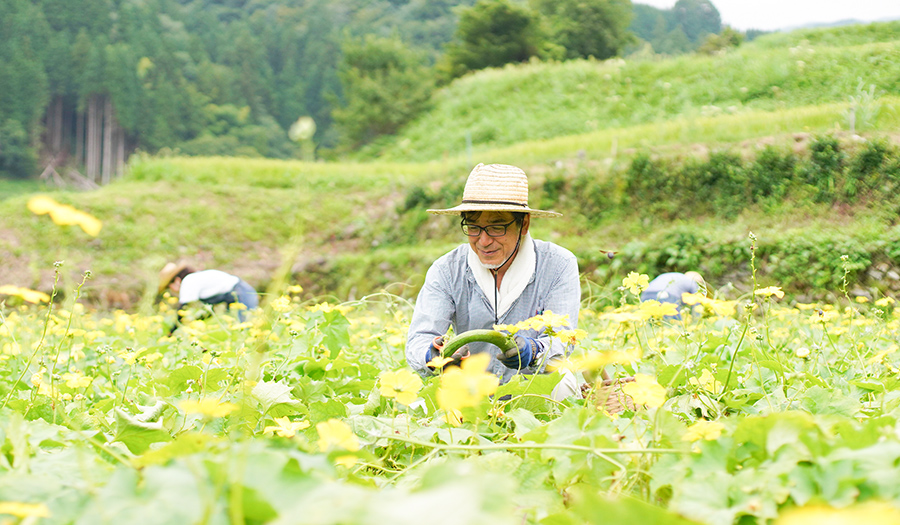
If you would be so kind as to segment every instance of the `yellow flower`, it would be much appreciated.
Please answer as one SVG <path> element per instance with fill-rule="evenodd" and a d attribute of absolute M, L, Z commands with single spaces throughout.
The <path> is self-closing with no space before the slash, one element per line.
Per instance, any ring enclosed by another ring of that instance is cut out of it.
<path fill-rule="evenodd" d="M 875 363 L 882 362 L 884 358 L 889 354 L 896 352 L 898 349 L 898 345 L 893 344 L 886 349 L 881 351 L 867 361 L 871 364 Z"/>
<path fill-rule="evenodd" d="M 795 351 L 795 355 L 798 357 L 802 358 L 806 358 L 810 355 L 810 351 L 809 348 L 805 347 L 800 347 Z M 874 361 L 869 361 L 872 362 Z"/>
<path fill-rule="evenodd" d="M 610 364 L 629 364 L 639 360 L 642 357 L 640 348 L 636 347 L 630 350 L 622 351 L 617 350 L 592 352 L 582 356 L 570 359 L 567 368 L 583 371 L 600 369 Z"/>
<path fill-rule="evenodd" d="M 654 408 L 662 406 L 666 400 L 666 390 L 651 376 L 644 374 L 635 374 L 635 381 L 624 384 L 621 388 L 626 395 L 631 396 L 636 404 L 642 404 Z"/>
<path fill-rule="evenodd" d="M 858 296 L 854 297 L 854 299 L 856 302 L 861 304 L 868 303 L 869 301 L 869 299 L 867 297 L 863 296 Z"/>
<path fill-rule="evenodd" d="M 327 303 L 320 303 L 307 308 L 310 312 L 321 311 L 324 313 L 328 313 L 336 310 L 343 315 L 345 315 L 353 309 L 352 306 L 346 305 L 331 305 Z"/>
<path fill-rule="evenodd" d="M 394 398 L 400 403 L 408 406 L 417 398 L 417 394 L 423 385 L 421 378 L 415 373 L 407 369 L 402 369 L 392 372 L 385 372 L 381 374 L 380 383 L 380 392 L 383 397 Z"/>
<path fill-rule="evenodd" d="M 436 356 L 427 363 L 427 366 L 434 368 L 441 368 L 445 365 L 453 360 L 453 359 L 445 357 L 440 356 Z"/>
<path fill-rule="evenodd" d="M 768 297 L 775 296 L 779 299 L 784 297 L 784 293 L 780 287 L 776 286 L 772 286 L 764 288 L 755 290 L 755 295 L 759 296 Z"/>
<path fill-rule="evenodd" d="M 62 378 L 65 382 L 67 387 L 74 389 L 80 388 L 84 388 L 90 385 L 93 379 L 92 377 L 84 375 L 80 373 L 68 373 L 62 374 Z"/>
<path fill-rule="evenodd" d="M 288 292 L 291 294 L 299 294 L 303 292 L 303 287 L 299 285 L 292 285 L 288 286 Z"/>
<path fill-rule="evenodd" d="M 694 442 L 701 439 L 713 441 L 719 438 L 724 428 L 724 424 L 717 422 L 713 422 L 704 420 L 700 420 L 688 427 L 687 431 L 681 440 Z"/>
<path fill-rule="evenodd" d="M 626 311 L 616 311 L 599 314 L 599 319 L 609 320 L 619 324 L 633 322 L 643 321 L 645 318 L 636 312 Z"/>
<path fill-rule="evenodd" d="M 37 196 L 31 198 L 27 204 L 29 210 L 38 215 L 49 214 L 54 223 L 58 225 L 78 225 L 86 234 L 96 237 L 102 228 L 102 222 L 88 213 L 80 211 L 69 205 L 61 204 L 50 198 L 45 196 Z"/>
<path fill-rule="evenodd" d="M 358 460 L 357 456 L 349 455 L 343 455 L 335 458 L 335 463 L 344 467 L 349 468 L 355 465 Z"/>
<path fill-rule="evenodd" d="M 712 373 L 708 369 L 704 369 L 701 373 L 699 380 L 693 377 L 689 378 L 689 383 L 698 386 L 700 386 L 706 390 L 715 394 L 719 393 L 723 388 L 723 384 L 715 379 Z"/>
<path fill-rule="evenodd" d="M 557 332 L 556 336 L 564 343 L 571 345 L 575 345 L 582 339 L 587 336 L 587 331 L 580 329 L 575 329 L 573 330 L 561 330 Z"/>
<path fill-rule="evenodd" d="M 503 331 L 508 333 L 512 335 L 518 332 L 521 328 L 516 324 L 512 325 L 506 324 L 497 324 L 493 326 L 493 330 L 499 331 Z"/>
<path fill-rule="evenodd" d="M 20 518 L 35 517 L 49 517 L 50 515 L 49 511 L 45 504 L 41 503 L 34 504 L 26 503 L 4 501 L 6 502 L 0 502 L 0 514 L 6 514 L 15 516 Z"/>
<path fill-rule="evenodd" d="M 39 387 L 42 383 L 42 377 L 43 373 L 42 372 L 38 372 L 33 374 L 31 378 L 31 382 L 35 387 Z"/>
<path fill-rule="evenodd" d="M 639 295 L 649 284 L 649 276 L 645 274 L 640 274 L 632 271 L 622 280 L 622 286 L 626 288 L 634 295 Z"/>
<path fill-rule="evenodd" d="M 292 304 L 290 298 L 287 296 L 281 296 L 271 302 L 271 305 L 274 310 L 280 313 L 286 313 L 292 309 Z"/>
<path fill-rule="evenodd" d="M 873 525 L 884 525 L 900 523 L 900 510 L 890 504 L 881 502 L 867 502 L 842 508 L 834 508 L 822 505 L 813 505 L 792 509 L 783 513 L 776 521 L 774 525 L 844 525 L 850 523 L 865 523 Z"/>
<path fill-rule="evenodd" d="M 310 425 L 309 421 L 292 422 L 287 416 L 279 418 L 277 417 L 273 420 L 278 424 L 273 426 L 266 426 L 264 430 L 266 434 L 273 432 L 281 437 L 292 438 L 298 430 L 301 430 L 309 427 Z"/>
<path fill-rule="evenodd" d="M 710 300 L 707 304 L 718 317 L 729 317 L 734 315 L 736 311 L 736 301 Z"/>
<path fill-rule="evenodd" d="M 895 301 L 893 298 L 889 297 L 883 297 L 877 300 L 873 303 L 877 306 L 882 307 L 886 307 L 894 303 Z"/>
<path fill-rule="evenodd" d="M 323 453 L 333 449 L 341 449 L 349 451 L 356 451 L 360 449 L 360 444 L 358 438 L 347 424 L 340 420 L 336 419 L 329 419 L 328 421 L 319 423 L 315 426 L 319 435 L 318 446 Z"/>
<path fill-rule="evenodd" d="M 474 406 L 486 396 L 493 394 L 499 385 L 499 378 L 492 374 L 486 372 L 487 367 L 490 360 L 490 355 L 486 353 L 479 353 L 463 360 L 461 366 L 452 368 L 444 372 L 440 387 L 437 393 L 437 399 L 441 408 L 449 411 Z"/>
<path fill-rule="evenodd" d="M 646 318 L 650 318 L 654 317 L 659 318 L 667 316 L 673 316 L 678 315 L 678 310 L 676 304 L 666 302 L 662 303 L 654 300 L 648 300 L 640 304 L 639 312 Z"/>
<path fill-rule="evenodd" d="M 220 403 L 216 398 L 205 398 L 200 400 L 184 400 L 179 403 L 179 407 L 186 413 L 192 413 L 201 414 L 205 416 L 216 418 L 223 417 L 238 409 L 238 405 L 228 402 Z"/>
<path fill-rule="evenodd" d="M 495 325 L 495 329 L 510 332 L 508 333 L 513 334 L 520 330 L 532 330 L 541 331 L 548 330 L 552 331 L 556 328 L 565 328 L 571 325 L 567 314 L 562 315 L 556 314 L 549 310 L 547 310 L 542 313 L 525 320 L 519 322 L 514 325 Z"/>
<path fill-rule="evenodd" d="M 35 304 L 42 302 L 50 302 L 50 296 L 46 293 L 19 287 L 12 285 L 4 285 L 0 287 L 0 294 L 17 296 L 28 302 Z"/>

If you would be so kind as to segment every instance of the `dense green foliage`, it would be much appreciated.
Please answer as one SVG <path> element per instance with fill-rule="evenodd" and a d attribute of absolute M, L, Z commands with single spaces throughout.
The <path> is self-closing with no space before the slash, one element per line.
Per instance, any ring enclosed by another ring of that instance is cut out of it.
<path fill-rule="evenodd" d="M 419 379 L 405 366 L 404 343 L 412 306 L 388 294 L 339 305 L 301 301 L 285 290 L 244 324 L 222 309 L 189 310 L 186 323 L 170 337 L 164 334 L 175 316 L 166 303 L 146 315 L 91 311 L 73 297 L 38 306 L 18 305 L 18 296 L 0 304 L 0 433 L 1 513 L 47 524 L 124 522 L 139 514 L 143 523 L 418 524 L 427 515 L 431 522 L 485 525 L 596 523 L 598 515 L 620 524 L 705 525 L 848 523 L 897 523 L 900 398 L 897 394 L 899 311 L 892 300 L 784 305 L 777 287 L 754 287 L 737 301 L 710 299 L 680 320 L 665 318 L 622 286 L 614 309 L 585 304 L 579 315 L 580 337 L 568 366 L 584 379 L 581 391 L 559 402 L 549 397 L 559 373 L 522 377 L 498 387 L 473 357 L 441 374 Z M 612 390 L 593 379 L 603 366 L 619 382 Z M 616 410 L 604 401 L 611 396 L 622 400 Z M 744 239 L 751 256 L 754 242 Z"/>

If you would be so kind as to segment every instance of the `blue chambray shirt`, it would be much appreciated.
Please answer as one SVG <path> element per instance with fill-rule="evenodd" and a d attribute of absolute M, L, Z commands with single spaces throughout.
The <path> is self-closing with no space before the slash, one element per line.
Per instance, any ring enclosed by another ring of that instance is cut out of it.
<path fill-rule="evenodd" d="M 493 297 L 488 298 L 478 285 L 467 263 L 468 244 L 463 244 L 435 261 L 426 274 L 425 282 L 418 295 L 407 338 L 406 357 L 408 364 L 423 376 L 431 374 L 426 364 L 430 347 L 435 337 L 445 334 L 452 324 L 456 334 L 475 329 L 492 329 L 495 319 Z M 534 240 L 536 260 L 534 273 L 522 293 L 499 320 L 499 324 L 514 324 L 549 310 L 555 314 L 568 315 L 572 329 L 577 327 L 581 291 L 576 257 L 568 250 L 550 242 Z M 533 366 L 523 370 L 525 374 L 537 372 L 538 368 L 554 357 L 566 355 L 571 349 L 557 339 L 553 339 L 551 348 L 549 336 L 537 337 L 536 330 L 518 332 L 523 336 L 536 338 L 538 346 L 538 358 Z M 503 384 L 519 371 L 508 368 L 497 360 L 498 348 L 490 343 L 476 342 L 468 344 L 471 353 L 489 352 L 492 357 L 487 371 L 497 375 Z"/>

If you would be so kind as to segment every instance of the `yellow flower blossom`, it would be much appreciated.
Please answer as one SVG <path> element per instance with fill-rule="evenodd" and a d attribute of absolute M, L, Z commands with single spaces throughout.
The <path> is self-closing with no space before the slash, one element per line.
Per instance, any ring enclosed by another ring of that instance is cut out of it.
<path fill-rule="evenodd" d="M 303 292 L 303 287 L 299 285 L 289 285 L 287 289 L 288 293 L 293 294 L 299 294 Z"/>
<path fill-rule="evenodd" d="M 576 329 L 572 330 L 561 330 L 556 333 L 556 337 L 560 339 L 564 343 L 570 345 L 576 345 L 582 339 L 587 336 L 587 331 L 580 329 Z"/>
<path fill-rule="evenodd" d="M 724 424 L 716 421 L 712 421 L 700 420 L 688 427 L 687 431 L 681 439 L 685 441 L 694 442 L 702 439 L 711 441 L 719 438 L 724 428 Z"/>
<path fill-rule="evenodd" d="M 868 502 L 841 508 L 837 508 L 821 505 L 813 505 L 792 509 L 785 512 L 775 521 L 775 525 L 842 525 L 850 523 L 865 523 L 877 525 L 900 523 L 900 510 L 888 503 L 876 502 Z"/>
<path fill-rule="evenodd" d="M 754 293 L 758 296 L 769 297 L 774 296 L 780 299 L 784 297 L 784 293 L 780 287 L 776 286 L 772 286 L 764 288 L 758 289 Z"/>
<path fill-rule="evenodd" d="M 90 385 L 93 379 L 92 377 L 83 375 L 83 374 L 79 372 L 77 373 L 66 373 L 61 376 L 68 388 L 76 389 L 81 388 L 85 388 Z"/>
<path fill-rule="evenodd" d="M 873 303 L 877 306 L 881 307 L 885 307 L 889 306 L 895 302 L 894 298 L 888 297 L 883 297 L 877 300 Z"/>
<path fill-rule="evenodd" d="M 661 318 L 667 316 L 673 316 L 678 315 L 678 311 L 677 306 L 673 303 L 654 301 L 656 300 L 649 300 L 641 303 L 639 310 L 640 314 L 646 318 Z"/>
<path fill-rule="evenodd" d="M 290 311 L 293 307 L 291 300 L 288 296 L 282 296 L 271 302 L 272 309 L 280 313 L 285 313 Z"/>
<path fill-rule="evenodd" d="M 360 447 L 359 439 L 348 425 L 342 421 L 337 419 L 329 419 L 328 421 L 319 423 L 316 426 L 319 437 L 318 444 L 320 451 L 325 452 L 335 449 L 341 449 L 349 451 L 358 451 Z"/>
<path fill-rule="evenodd" d="M 637 322 L 645 320 L 643 316 L 636 312 L 621 312 L 618 311 L 614 312 L 609 312 L 600 314 L 599 319 L 609 320 L 621 324 L 631 322 Z"/>
<path fill-rule="evenodd" d="M 380 381 L 380 392 L 383 397 L 394 398 L 400 403 L 407 406 L 414 402 L 417 397 L 417 393 L 422 388 L 423 383 L 419 375 L 405 368 L 392 372 L 385 372 L 381 374 Z"/>
<path fill-rule="evenodd" d="M 48 294 L 26 288 L 19 287 L 12 285 L 4 285 L 0 287 L 0 294 L 15 296 L 19 297 L 25 301 L 35 304 L 43 302 L 46 303 L 50 301 L 50 297 Z"/>
<path fill-rule="evenodd" d="M 862 296 L 858 296 L 854 297 L 855 302 L 862 304 L 868 303 L 869 301 L 868 297 Z"/>
<path fill-rule="evenodd" d="M 795 351 L 795 355 L 800 358 L 806 358 L 810 355 L 810 351 L 808 347 L 800 347 Z"/>
<path fill-rule="evenodd" d="M 36 517 L 34 518 L 46 517 L 50 517 L 49 511 L 45 504 L 41 503 L 31 504 L 32 503 L 13 502 L 5 501 L 0 503 L 0 514 L 12 515 L 21 518 Z"/>
<path fill-rule="evenodd" d="M 627 383 L 621 386 L 623 392 L 632 398 L 636 404 L 642 404 L 652 408 L 656 408 L 662 406 L 666 400 L 666 390 L 651 376 L 639 373 L 634 375 L 636 381 Z"/>
<path fill-rule="evenodd" d="M 709 369 L 703 369 L 699 378 L 692 377 L 689 379 L 689 383 L 696 386 L 699 386 L 714 394 L 720 393 L 724 388 L 722 383 L 715 379 L 715 378 Z"/>
<path fill-rule="evenodd" d="M 324 313 L 328 313 L 333 311 L 337 311 L 344 315 L 348 313 L 353 310 L 353 307 L 348 305 L 332 305 L 328 303 L 321 303 L 308 307 L 307 309 L 312 312 L 320 311 Z"/>
<path fill-rule="evenodd" d="M 265 426 L 264 433 L 274 433 L 279 436 L 289 438 L 293 437 L 297 431 L 310 427 L 309 421 L 303 420 L 305 421 L 292 422 L 287 416 L 274 418 L 276 425 L 272 426 Z"/>
<path fill-rule="evenodd" d="M 591 352 L 582 356 L 571 358 L 559 366 L 575 370 L 583 371 L 600 369 L 611 364 L 629 364 L 640 360 L 642 356 L 641 350 L 638 346 L 626 351 L 620 351 L 616 350 Z"/>
<path fill-rule="evenodd" d="M 199 400 L 182 400 L 178 405 L 181 410 L 189 414 L 199 414 L 214 418 L 218 418 L 226 416 L 239 408 L 238 405 L 228 402 L 220 403 L 216 398 L 206 398 Z"/>
<path fill-rule="evenodd" d="M 344 467 L 349 468 L 355 465 L 358 460 L 357 456 L 349 455 L 343 455 L 335 458 L 335 463 Z"/>
<path fill-rule="evenodd" d="M 626 288 L 634 295 L 639 295 L 649 284 L 649 276 L 645 274 L 640 274 L 632 271 L 622 280 L 622 286 Z"/>
<path fill-rule="evenodd" d="M 427 363 L 427 366 L 437 369 L 437 368 L 441 368 L 448 363 L 449 363 L 453 360 L 451 358 L 440 356 L 436 356 Z"/>
<path fill-rule="evenodd" d="M 87 213 L 80 211 L 69 205 L 61 204 L 50 198 L 45 196 L 35 196 L 30 199 L 27 204 L 28 209 L 37 215 L 49 214 L 52 221 L 58 225 L 78 225 L 86 233 L 91 236 L 96 237 L 102 228 L 102 222 L 95 217 Z"/>
<path fill-rule="evenodd" d="M 898 349 L 898 345 L 892 343 L 887 349 L 883 350 L 868 360 L 870 364 L 882 362 L 884 358 L 891 353 L 895 353 Z"/>
<path fill-rule="evenodd" d="M 440 406 L 446 411 L 457 410 L 467 407 L 474 406 L 485 397 L 494 393 L 499 385 L 499 378 L 486 371 L 491 356 L 486 353 L 479 353 L 463 360 L 460 367 L 454 367 L 444 372 L 440 387 L 437 392 L 437 399 Z"/>
<path fill-rule="evenodd" d="M 495 325 L 494 330 L 506 331 L 513 334 L 521 330 L 536 330 L 540 332 L 547 330 L 552 332 L 556 329 L 571 326 L 568 314 L 561 315 L 553 313 L 549 310 L 545 310 L 544 313 L 539 314 L 519 322 L 513 325 Z"/>

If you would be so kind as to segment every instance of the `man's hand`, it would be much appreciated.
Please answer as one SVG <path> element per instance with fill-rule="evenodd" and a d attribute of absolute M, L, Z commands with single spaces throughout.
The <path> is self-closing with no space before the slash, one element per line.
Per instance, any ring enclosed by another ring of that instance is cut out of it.
<path fill-rule="evenodd" d="M 515 370 L 519 370 L 530 366 L 534 360 L 537 352 L 537 344 L 535 340 L 531 338 L 516 335 L 514 339 L 516 347 L 498 355 L 498 360 L 507 367 Z"/>
<path fill-rule="evenodd" d="M 432 370 L 438 368 L 442 370 L 448 367 L 455 366 L 460 366 L 462 359 L 469 357 L 468 345 L 465 345 L 456 350 L 450 358 L 443 358 L 442 353 L 444 342 L 443 336 L 436 336 L 428 352 L 427 359 L 427 363 L 441 363 L 434 366 L 429 366 Z M 439 362 L 447 359 L 450 360 L 443 363 Z"/>

